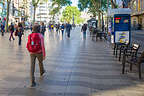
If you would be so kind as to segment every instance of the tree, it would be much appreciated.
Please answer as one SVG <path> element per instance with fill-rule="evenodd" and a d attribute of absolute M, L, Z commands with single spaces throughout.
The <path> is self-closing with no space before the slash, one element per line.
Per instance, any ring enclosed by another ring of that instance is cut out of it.
<path fill-rule="evenodd" d="M 6 22 L 6 33 L 8 31 L 8 27 L 9 17 L 9 9 L 11 1 L 12 0 L 7 0 L 7 9 Z"/>
<path fill-rule="evenodd" d="M 33 24 L 35 21 L 36 9 L 38 6 L 38 4 L 43 3 L 49 1 L 47 0 L 32 0 L 32 4 L 34 8 L 33 20 Z"/>
<path fill-rule="evenodd" d="M 32 4 L 34 8 L 33 20 L 33 24 L 35 21 L 36 9 L 38 5 L 40 0 L 32 0 Z"/>
<path fill-rule="evenodd" d="M 117 0 L 110 0 L 111 2 L 112 9 L 113 8 L 117 8 L 116 1 Z"/>
<path fill-rule="evenodd" d="M 72 22 L 74 18 L 74 23 L 77 24 L 79 24 L 84 21 L 80 16 L 81 16 L 81 12 L 79 11 L 77 7 L 73 6 L 67 6 L 62 13 L 62 16 L 61 21 L 65 22 L 63 21 L 68 22 Z"/>
<path fill-rule="evenodd" d="M 102 26 L 102 21 L 103 23 L 102 19 L 103 21 L 103 15 L 107 8 L 107 0 L 79 0 L 78 6 L 82 12 L 83 10 L 88 8 L 89 12 L 93 14 L 93 15 L 95 18 L 98 14 L 98 20 L 99 18 L 98 23 L 100 29 Z"/>
<path fill-rule="evenodd" d="M 52 0 L 52 10 L 50 11 L 50 15 L 54 16 L 53 17 L 54 20 L 55 15 L 61 11 L 59 10 L 63 7 L 62 6 L 70 5 L 72 2 L 69 0 Z M 55 6 L 56 6 L 56 7 L 55 8 Z"/>

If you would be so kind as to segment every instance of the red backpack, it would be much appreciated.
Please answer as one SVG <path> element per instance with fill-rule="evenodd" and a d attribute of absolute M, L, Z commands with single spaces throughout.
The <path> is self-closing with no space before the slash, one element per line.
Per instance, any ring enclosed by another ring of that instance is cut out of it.
<path fill-rule="evenodd" d="M 33 53 L 40 52 L 42 50 L 41 43 L 41 39 L 39 35 L 39 33 L 32 33 L 32 35 L 31 33 L 29 37 L 28 40 L 29 38 L 27 45 L 27 47 L 28 51 Z"/>

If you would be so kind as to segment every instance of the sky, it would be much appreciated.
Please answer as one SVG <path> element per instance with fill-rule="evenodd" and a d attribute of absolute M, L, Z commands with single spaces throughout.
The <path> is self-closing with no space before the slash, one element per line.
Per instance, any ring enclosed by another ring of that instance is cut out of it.
<path fill-rule="evenodd" d="M 72 6 L 77 6 L 78 2 L 78 0 L 71 0 L 72 2 Z"/>

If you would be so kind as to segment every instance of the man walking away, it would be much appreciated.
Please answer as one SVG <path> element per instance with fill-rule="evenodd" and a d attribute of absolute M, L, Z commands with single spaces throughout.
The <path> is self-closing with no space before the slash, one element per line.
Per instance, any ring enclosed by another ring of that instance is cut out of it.
<path fill-rule="evenodd" d="M 40 32 L 40 26 L 38 25 L 34 25 L 33 27 L 33 31 L 28 37 L 27 48 L 30 53 L 31 61 L 30 77 L 31 79 L 31 87 L 35 87 L 36 86 L 34 73 L 35 71 L 35 66 L 36 58 L 37 58 L 39 62 L 40 72 L 40 76 L 44 76 L 43 75 L 45 72 L 43 65 L 43 60 L 44 60 L 46 55 L 45 54 L 44 39 L 41 33 Z"/>
<path fill-rule="evenodd" d="M 14 31 L 14 26 L 12 22 L 11 25 L 9 27 L 10 35 L 9 39 L 11 42 L 11 37 L 14 41 L 15 40 L 13 35 Z"/>
<path fill-rule="evenodd" d="M 86 39 L 86 34 L 87 28 L 87 24 L 84 24 L 81 29 L 81 31 L 83 34 L 83 39 Z"/>
<path fill-rule="evenodd" d="M 44 24 L 44 22 L 41 22 L 40 31 L 40 33 L 44 36 L 45 35 L 46 27 Z"/>
<path fill-rule="evenodd" d="M 70 32 L 72 28 L 72 26 L 73 25 L 69 24 L 69 21 L 66 25 L 66 27 L 67 37 L 70 38 Z"/>

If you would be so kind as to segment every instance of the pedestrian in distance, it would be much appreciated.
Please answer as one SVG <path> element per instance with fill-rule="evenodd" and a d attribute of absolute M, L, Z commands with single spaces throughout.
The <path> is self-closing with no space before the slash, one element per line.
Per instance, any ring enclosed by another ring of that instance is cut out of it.
<path fill-rule="evenodd" d="M 9 41 L 11 41 L 11 37 L 14 41 L 15 39 L 13 35 L 14 31 L 14 26 L 12 22 L 10 26 L 9 25 L 9 30 L 10 34 Z"/>
<path fill-rule="evenodd" d="M 63 36 L 65 27 L 63 23 L 61 26 L 62 38 Z"/>
<path fill-rule="evenodd" d="M 5 28 L 4 24 L 2 22 L 1 25 L 1 30 L 2 36 L 4 36 Z"/>
<path fill-rule="evenodd" d="M 67 37 L 70 38 L 70 32 L 72 29 L 72 25 L 68 22 L 66 25 L 66 27 Z"/>
<path fill-rule="evenodd" d="M 58 33 L 58 24 L 55 24 L 55 28 L 57 33 Z"/>
<path fill-rule="evenodd" d="M 14 27 L 15 31 L 14 35 L 17 36 L 18 36 L 18 24 L 15 24 Z"/>
<path fill-rule="evenodd" d="M 15 30 L 19 27 L 18 26 L 15 22 L 14 27 L 14 31 L 17 31 Z"/>
<path fill-rule="evenodd" d="M 60 26 L 61 26 L 59 22 L 58 24 L 58 28 L 57 31 L 58 29 L 58 34 L 60 34 Z"/>
<path fill-rule="evenodd" d="M 24 35 L 23 31 L 24 33 L 24 30 L 22 25 L 23 24 L 19 22 L 18 25 L 18 30 L 17 28 L 18 32 L 17 30 L 17 35 L 19 39 L 18 44 L 21 45 L 22 37 L 22 35 Z"/>
<path fill-rule="evenodd" d="M 39 25 L 35 25 L 34 24 L 33 29 L 32 33 L 28 36 L 27 48 L 30 54 L 31 60 L 30 76 L 31 80 L 30 79 L 31 84 L 30 87 L 35 87 L 36 85 L 34 73 L 35 71 L 35 64 L 37 58 L 39 62 L 40 72 L 40 76 L 44 76 L 43 75 L 45 72 L 43 64 L 43 60 L 45 60 L 45 55 L 46 57 L 44 43 L 44 39 L 41 33 L 40 32 L 40 27 Z"/>
<path fill-rule="evenodd" d="M 49 32 L 51 32 L 51 24 L 48 25 L 49 28 Z"/>
<path fill-rule="evenodd" d="M 54 32 L 54 26 L 55 25 L 51 24 L 51 31 Z"/>
<path fill-rule="evenodd" d="M 40 22 L 41 26 L 40 24 L 40 33 L 44 36 L 45 35 L 46 27 L 44 24 L 44 22 Z"/>
<path fill-rule="evenodd" d="M 57 34 L 59 34 L 60 24 L 55 24 L 55 26 Z"/>
<path fill-rule="evenodd" d="M 86 34 L 87 28 L 87 24 L 83 24 L 82 29 L 81 27 L 81 31 L 83 34 L 83 39 L 86 39 Z"/>

